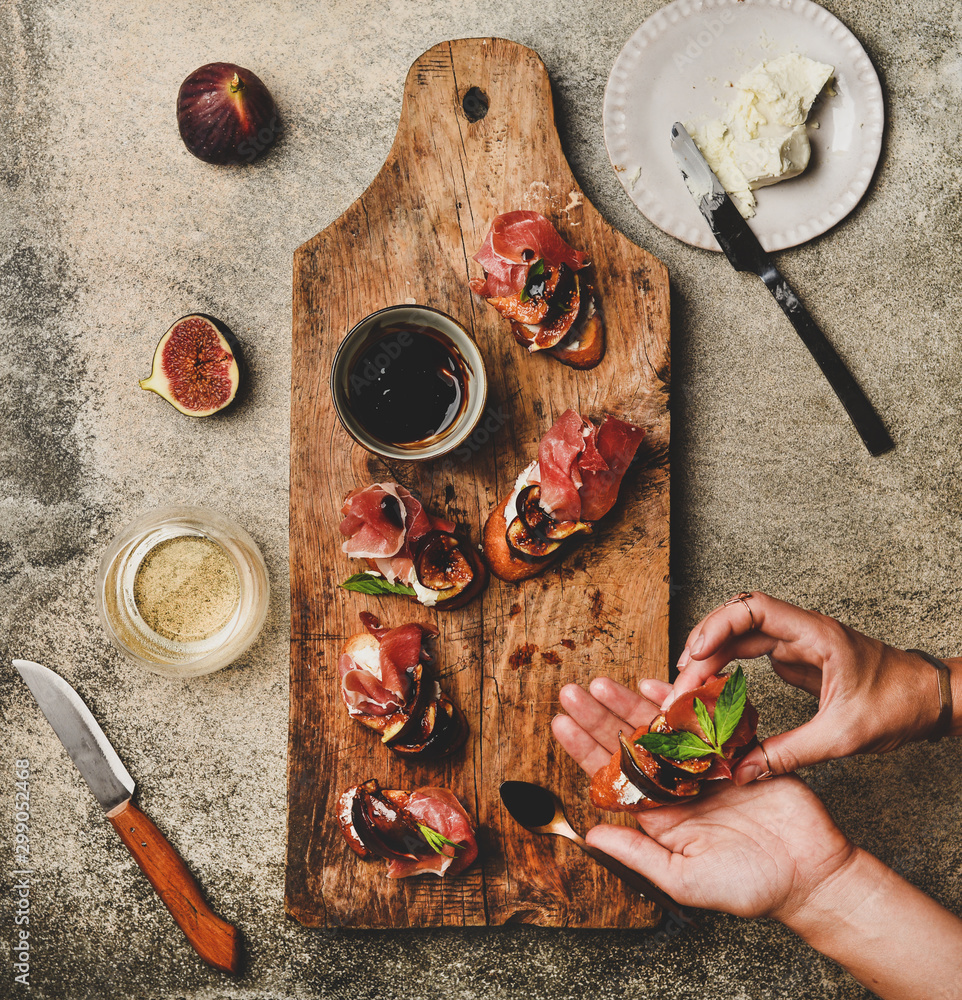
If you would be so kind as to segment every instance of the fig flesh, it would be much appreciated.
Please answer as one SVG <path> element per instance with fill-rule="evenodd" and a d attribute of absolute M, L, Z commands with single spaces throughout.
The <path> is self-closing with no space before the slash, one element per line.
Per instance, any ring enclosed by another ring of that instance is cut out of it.
<path fill-rule="evenodd" d="M 539 532 L 532 531 L 520 517 L 516 517 L 509 524 L 506 533 L 506 540 L 509 547 L 515 552 L 532 559 L 543 559 L 557 551 L 562 542 L 552 541 Z"/>
<path fill-rule="evenodd" d="M 254 73 L 234 64 L 217 62 L 201 66 L 184 80 L 178 93 L 177 114 L 181 137 L 190 152 L 201 160 L 220 165 L 230 165 L 253 162 L 275 141 L 279 128 L 277 108 L 268 89 Z"/>
<path fill-rule="evenodd" d="M 592 526 L 589 522 L 577 521 L 558 521 L 544 510 L 540 505 L 541 491 L 540 485 L 535 484 L 527 487 L 520 493 L 516 504 L 518 515 L 530 532 L 536 535 L 544 535 L 548 540 L 560 542 L 579 532 L 591 533 Z"/>
<path fill-rule="evenodd" d="M 628 781 L 649 798 L 662 804 L 667 804 L 682 798 L 691 798 L 697 796 L 702 790 L 701 784 L 695 781 L 677 781 L 664 774 L 657 759 L 642 747 L 626 739 L 623 733 L 619 733 L 619 741 L 621 749 L 621 769 Z"/>
<path fill-rule="evenodd" d="M 422 586 L 439 592 L 452 591 L 458 593 L 471 583 L 473 576 L 472 568 L 461 551 L 459 540 L 452 534 L 440 531 L 432 531 L 421 541 L 415 562 L 417 577 Z"/>
<path fill-rule="evenodd" d="M 140 388 L 155 392 L 184 414 L 196 417 L 209 416 L 227 407 L 234 399 L 240 383 L 237 341 L 225 326 L 211 317 L 196 314 L 183 317 L 175 322 L 160 340 L 154 353 L 151 376 L 139 382 Z"/>

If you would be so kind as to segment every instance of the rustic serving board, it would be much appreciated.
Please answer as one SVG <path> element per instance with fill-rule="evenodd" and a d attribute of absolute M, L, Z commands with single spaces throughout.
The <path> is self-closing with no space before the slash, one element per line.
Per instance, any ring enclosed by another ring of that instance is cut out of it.
<path fill-rule="evenodd" d="M 286 906 L 291 917 L 312 926 L 395 927 L 501 924 L 508 921 L 583 927 L 650 926 L 653 910 L 564 840 L 528 836 L 503 810 L 497 791 L 502 779 L 534 779 L 563 794 L 574 826 L 583 830 L 601 818 L 586 800 L 587 780 L 549 735 L 561 685 L 603 673 L 630 685 L 641 675 L 666 676 L 669 533 L 669 291 L 666 267 L 606 224 L 578 187 L 560 147 L 547 71 L 534 50 L 491 37 L 442 43 L 418 58 L 407 75 L 401 120 L 389 158 L 369 188 L 340 218 L 294 253 L 290 554 L 292 614 Z M 364 597 L 336 586 L 360 567 L 342 555 L 337 527 L 342 499 L 353 488 L 392 478 L 418 493 L 431 511 L 469 527 L 474 542 L 490 510 L 510 489 L 554 419 L 570 406 L 595 419 L 607 411 L 650 428 L 616 507 L 591 538 L 554 569 L 519 585 L 493 580 L 485 595 L 461 610 L 440 613 L 399 597 Z M 335 420 L 329 389 L 332 357 L 347 329 L 376 308 L 412 301 L 439 307 L 463 323 L 486 359 L 490 388 L 487 415 L 468 455 L 424 464 L 382 462 L 355 445 Z M 480 268 L 471 259 L 497 213 L 520 208 L 540 211 L 595 263 L 596 285 L 608 333 L 608 355 L 597 369 L 581 373 L 517 347 L 505 322 L 467 287 Z M 404 761 L 383 748 L 374 734 L 350 720 L 339 696 L 337 665 L 340 648 L 360 627 L 358 613 L 367 608 L 391 626 L 411 620 L 432 620 L 441 629 L 438 660 L 442 685 L 470 720 L 471 734 L 463 751 L 440 763 Z M 482 860 L 457 879 L 386 880 L 383 862 L 362 862 L 347 850 L 334 817 L 338 793 L 372 776 L 386 788 L 450 787 L 476 821 Z M 472 87 L 487 97 L 487 114 L 472 122 L 462 105 Z"/>

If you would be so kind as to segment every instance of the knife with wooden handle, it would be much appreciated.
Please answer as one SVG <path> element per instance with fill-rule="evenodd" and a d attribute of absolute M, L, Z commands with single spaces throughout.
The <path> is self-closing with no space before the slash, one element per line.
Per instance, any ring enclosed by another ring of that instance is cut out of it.
<path fill-rule="evenodd" d="M 789 319 L 843 405 L 865 445 L 874 457 L 894 448 L 894 444 L 880 418 L 839 355 L 812 318 L 741 215 L 682 124 L 676 121 L 671 130 L 671 145 L 678 166 L 693 198 L 710 227 L 720 247 L 736 270 L 754 273 L 760 277 Z"/>
<path fill-rule="evenodd" d="M 41 664 L 15 659 L 13 663 L 29 687 L 42 711 L 133 857 L 200 957 L 214 968 L 233 974 L 240 972 L 241 956 L 240 937 L 237 928 L 218 917 L 208 906 L 199 887 L 181 857 L 146 815 L 131 803 L 135 783 L 80 696 L 64 679 Z"/>

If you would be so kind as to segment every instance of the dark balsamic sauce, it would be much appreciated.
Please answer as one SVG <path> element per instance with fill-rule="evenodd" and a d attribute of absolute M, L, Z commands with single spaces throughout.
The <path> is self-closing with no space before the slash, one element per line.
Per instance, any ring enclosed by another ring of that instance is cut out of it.
<path fill-rule="evenodd" d="M 354 416 L 371 435 L 384 442 L 397 445 L 418 445 L 444 434 L 459 417 L 465 401 L 465 376 L 464 363 L 447 339 L 429 328 L 418 324 L 404 323 L 386 326 L 356 358 L 348 378 L 348 403 Z"/>

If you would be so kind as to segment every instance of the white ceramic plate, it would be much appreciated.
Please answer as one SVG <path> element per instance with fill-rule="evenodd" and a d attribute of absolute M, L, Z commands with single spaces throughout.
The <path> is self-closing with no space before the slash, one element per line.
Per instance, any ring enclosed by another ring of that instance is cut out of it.
<path fill-rule="evenodd" d="M 675 0 L 646 20 L 630 38 L 617 59 L 608 80 L 604 105 L 604 134 L 609 157 L 630 198 L 651 222 L 687 244 L 718 251 L 717 244 L 689 194 L 670 150 L 670 127 L 677 120 L 695 125 L 723 115 L 733 94 L 729 84 L 761 61 L 792 51 L 835 66 L 835 96 L 821 95 L 808 119 L 820 125 L 810 129 L 812 160 L 803 175 L 758 191 L 756 215 L 748 222 L 766 250 L 775 251 L 800 244 L 830 229 L 853 209 L 867 189 L 879 157 L 884 121 L 884 105 L 877 73 L 856 37 L 833 15 L 810 0 Z"/>

